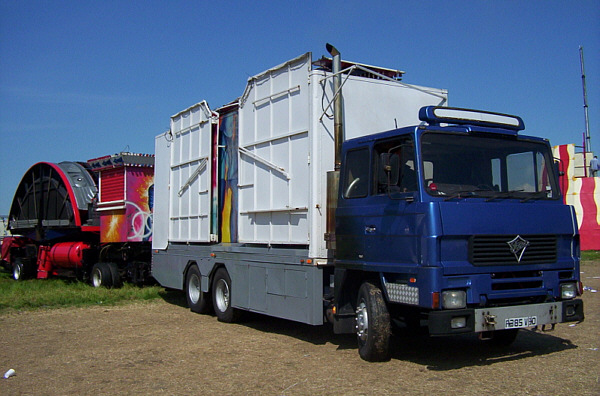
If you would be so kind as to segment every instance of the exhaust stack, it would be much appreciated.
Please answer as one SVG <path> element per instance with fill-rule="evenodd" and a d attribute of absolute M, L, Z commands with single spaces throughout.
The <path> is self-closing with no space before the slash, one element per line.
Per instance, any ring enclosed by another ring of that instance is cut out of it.
<path fill-rule="evenodd" d="M 339 172 L 341 165 L 341 149 L 344 138 L 343 111 L 343 100 L 341 92 L 341 75 L 339 74 L 341 70 L 341 56 L 339 51 L 331 44 L 327 43 L 326 46 L 327 51 L 332 55 L 332 71 L 334 75 L 333 80 L 333 88 L 335 97 L 334 100 L 334 127 L 335 161 L 335 170 Z"/>
<path fill-rule="evenodd" d="M 341 159 L 342 143 L 344 139 L 343 118 L 343 101 L 341 91 L 341 59 L 340 52 L 332 45 L 327 42 L 326 47 L 327 51 L 332 55 L 333 89 L 335 97 L 334 100 L 334 146 L 335 144 L 334 170 L 327 173 L 327 190 L 326 231 L 324 236 L 327 248 L 335 251 L 336 247 L 336 243 L 335 226 L 336 228 L 335 214 L 337 207 L 337 201 L 339 189 L 339 184 L 341 164 Z"/>

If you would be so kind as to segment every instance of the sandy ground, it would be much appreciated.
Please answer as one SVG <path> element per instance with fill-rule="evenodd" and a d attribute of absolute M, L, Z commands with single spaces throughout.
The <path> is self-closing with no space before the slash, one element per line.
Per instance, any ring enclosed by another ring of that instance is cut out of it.
<path fill-rule="evenodd" d="M 184 307 L 179 294 L 171 294 L 163 301 L 133 304 L 117 307 L 100 307 L 50 310 L 0 315 L 0 375 L 12 367 L 17 374 L 9 379 L 0 379 L 0 395 L 135 394 L 248 394 L 289 395 L 320 394 L 459 394 L 474 395 L 507 394 L 560 395 L 564 394 L 600 395 L 600 293 L 584 293 L 586 321 L 576 325 L 559 325 L 554 332 L 542 333 L 523 331 L 512 346 L 502 349 L 491 347 L 472 336 L 433 338 L 419 336 L 410 338 L 398 337 L 393 340 L 394 351 L 392 360 L 384 363 L 366 363 L 359 358 L 354 336 L 335 336 L 328 326 L 314 327 L 257 315 L 240 324 L 223 324 L 213 317 L 194 314 Z M 582 276 L 585 286 L 600 291 L 600 262 L 583 264 Z"/>

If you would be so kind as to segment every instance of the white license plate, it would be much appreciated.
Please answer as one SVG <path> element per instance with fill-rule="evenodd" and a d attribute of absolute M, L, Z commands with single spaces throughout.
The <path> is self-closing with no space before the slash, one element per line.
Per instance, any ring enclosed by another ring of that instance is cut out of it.
<path fill-rule="evenodd" d="M 519 328 L 532 327 L 537 325 L 537 316 L 530 316 L 526 317 L 509 318 L 505 319 L 505 329 Z"/>

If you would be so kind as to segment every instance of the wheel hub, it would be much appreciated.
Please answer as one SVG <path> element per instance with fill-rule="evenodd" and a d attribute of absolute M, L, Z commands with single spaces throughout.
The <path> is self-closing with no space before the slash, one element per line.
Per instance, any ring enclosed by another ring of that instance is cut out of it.
<path fill-rule="evenodd" d="M 19 280 L 21 277 L 21 269 L 20 265 L 15 265 L 13 269 L 13 277 L 15 280 Z"/>
<path fill-rule="evenodd" d="M 92 276 L 92 283 L 94 287 L 100 287 L 102 283 L 101 274 L 99 270 L 97 269 L 93 271 Z"/>
<path fill-rule="evenodd" d="M 362 341 L 366 341 L 368 334 L 368 317 L 367 308 L 365 302 L 361 301 L 357 308 L 356 313 L 356 326 L 357 334 L 358 338 Z"/>
<path fill-rule="evenodd" d="M 220 279 L 216 286 L 215 294 L 216 304 L 218 308 L 221 312 L 225 312 L 229 306 L 229 288 L 226 282 L 222 279 Z"/>
<path fill-rule="evenodd" d="M 188 286 L 188 291 L 189 297 L 192 303 L 195 304 L 199 301 L 200 297 L 200 281 L 197 275 L 193 274 L 190 278 Z"/>

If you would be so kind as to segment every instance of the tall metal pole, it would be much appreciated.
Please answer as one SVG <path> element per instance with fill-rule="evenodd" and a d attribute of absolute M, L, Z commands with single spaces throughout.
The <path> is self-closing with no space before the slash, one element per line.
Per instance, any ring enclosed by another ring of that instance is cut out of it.
<path fill-rule="evenodd" d="M 586 153 L 591 151 L 591 140 L 589 126 L 588 104 L 587 101 L 586 79 L 585 75 L 584 62 L 583 47 L 579 45 L 580 58 L 583 92 L 584 109 L 585 121 L 585 141 L 584 150 Z"/>

